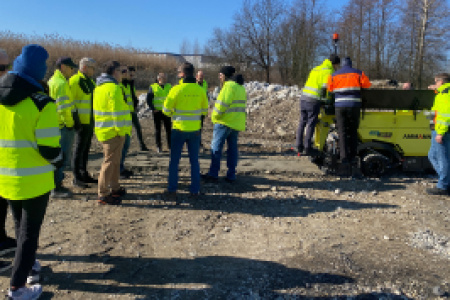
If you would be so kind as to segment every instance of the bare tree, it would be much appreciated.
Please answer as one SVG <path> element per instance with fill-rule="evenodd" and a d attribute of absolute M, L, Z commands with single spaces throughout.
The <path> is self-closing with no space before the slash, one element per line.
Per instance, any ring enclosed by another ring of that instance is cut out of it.
<path fill-rule="evenodd" d="M 234 24 L 235 34 L 240 37 L 240 41 L 242 46 L 241 50 L 246 60 L 264 70 L 265 74 L 265 80 L 270 83 L 270 71 L 275 59 L 275 52 L 274 48 L 276 39 L 275 34 L 282 20 L 284 9 L 283 1 L 279 0 L 245 0 L 243 6 L 242 11 L 236 14 L 234 20 Z"/>
<path fill-rule="evenodd" d="M 190 54 L 192 50 L 192 47 L 190 41 L 185 38 L 180 45 L 180 46 L 179 50 L 180 54 Z"/>

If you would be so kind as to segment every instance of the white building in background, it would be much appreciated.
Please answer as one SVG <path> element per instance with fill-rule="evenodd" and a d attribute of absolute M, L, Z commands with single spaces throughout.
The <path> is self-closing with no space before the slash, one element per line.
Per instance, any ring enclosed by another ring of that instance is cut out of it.
<path fill-rule="evenodd" d="M 167 52 L 146 52 L 144 53 L 139 53 L 138 56 L 154 57 L 164 59 L 173 59 L 179 64 L 186 62 L 192 63 L 196 69 L 203 69 L 214 68 L 220 65 L 218 57 L 213 56 L 209 56 L 201 54 L 178 54 Z"/>

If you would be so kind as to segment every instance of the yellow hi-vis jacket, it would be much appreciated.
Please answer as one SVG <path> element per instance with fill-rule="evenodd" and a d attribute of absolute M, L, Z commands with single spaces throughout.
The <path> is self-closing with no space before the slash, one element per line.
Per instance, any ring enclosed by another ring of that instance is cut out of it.
<path fill-rule="evenodd" d="M 172 88 L 167 96 L 163 106 L 163 113 L 172 118 L 172 129 L 189 132 L 200 130 L 201 126 L 201 115 L 207 115 L 208 109 L 208 101 L 204 90 L 197 84 L 195 82 L 191 83 L 184 83 L 184 82 Z"/>
<path fill-rule="evenodd" d="M 163 88 L 158 84 L 160 83 L 155 83 L 150 86 L 152 89 L 154 95 L 153 102 L 153 106 L 154 106 L 156 110 L 162 110 L 163 108 L 163 104 L 167 96 L 172 88 L 171 84 L 166 83 Z"/>
<path fill-rule="evenodd" d="M 69 82 L 71 93 L 75 107 L 78 112 L 79 119 L 81 124 L 90 125 L 92 117 L 92 103 L 93 91 L 95 87 L 95 82 L 90 78 L 81 72 L 79 70 L 78 73 L 72 76 L 69 80 Z"/>
<path fill-rule="evenodd" d="M 226 81 L 223 86 L 215 103 L 215 106 L 211 118 L 213 123 L 218 123 L 226 126 L 238 131 L 244 131 L 246 127 L 246 109 L 247 99 L 245 87 L 240 85 L 233 81 Z"/>
<path fill-rule="evenodd" d="M 321 90 L 327 88 L 328 79 L 334 71 L 332 63 L 329 59 L 325 59 L 323 63 L 312 70 L 311 71 L 303 89 L 302 88 L 302 93 L 301 100 L 312 101 L 326 101 L 328 98 L 321 98 Z"/>
<path fill-rule="evenodd" d="M 56 69 L 53 75 L 48 82 L 49 90 L 49 94 L 56 102 L 58 118 L 60 128 L 66 127 L 70 128 L 74 126 L 74 121 L 72 113 L 76 110 L 71 93 L 69 83 L 59 69 Z"/>
<path fill-rule="evenodd" d="M 122 83 L 120 83 L 120 87 L 121 87 L 123 91 L 124 97 L 125 102 L 129 107 L 130 112 L 134 112 L 134 105 L 131 92 L 131 85 L 126 85 Z"/>
<path fill-rule="evenodd" d="M 208 92 L 208 84 L 206 80 L 203 80 L 203 81 L 201 85 L 198 83 L 205 91 L 207 94 Z"/>
<path fill-rule="evenodd" d="M 43 93 L 39 93 L 32 96 L 35 100 L 30 97 L 26 98 L 15 105 L 11 106 L 0 105 L 0 120 L 2 120 L 0 126 L 0 197 L 11 200 L 22 200 L 34 198 L 44 194 L 55 188 L 54 179 L 54 167 L 42 156 L 38 150 L 38 146 L 45 146 L 55 148 L 59 148 L 60 136 L 55 102 Z M 41 102 L 39 109 L 34 101 Z"/>
<path fill-rule="evenodd" d="M 436 112 L 435 119 L 435 130 L 437 134 L 442 135 L 446 134 L 449 130 L 450 124 L 450 83 L 446 83 L 437 89 L 437 93 L 433 107 Z"/>
<path fill-rule="evenodd" d="M 117 136 L 131 135 L 131 128 L 132 124 L 131 120 L 131 116 L 128 105 L 125 103 L 121 87 L 115 81 L 107 81 L 101 84 L 97 81 L 98 86 L 94 90 L 94 99 L 93 104 L 95 127 L 94 131 L 99 141 L 102 142 L 109 140 Z"/>

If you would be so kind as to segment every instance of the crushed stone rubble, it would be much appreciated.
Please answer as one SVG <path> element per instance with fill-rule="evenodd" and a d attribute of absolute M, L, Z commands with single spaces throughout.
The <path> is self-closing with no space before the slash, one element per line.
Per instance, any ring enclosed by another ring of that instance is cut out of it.
<path fill-rule="evenodd" d="M 450 237 L 442 235 L 437 234 L 430 230 L 425 230 L 423 231 L 419 231 L 411 234 L 411 240 L 410 245 L 416 248 L 427 250 L 444 257 L 450 260 Z"/>

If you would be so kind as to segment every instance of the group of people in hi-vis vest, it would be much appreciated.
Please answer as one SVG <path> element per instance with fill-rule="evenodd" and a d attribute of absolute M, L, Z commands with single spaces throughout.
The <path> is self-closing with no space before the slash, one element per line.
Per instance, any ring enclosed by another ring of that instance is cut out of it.
<path fill-rule="evenodd" d="M 124 168 L 124 161 L 130 144 L 131 128 L 135 126 L 142 151 L 147 151 L 136 112 L 137 98 L 134 83 L 134 68 L 121 66 L 118 61 L 109 61 L 103 65 L 100 76 L 93 80 L 97 65 L 93 59 L 88 57 L 81 59 L 78 67 L 70 57 L 60 57 L 56 63 L 56 69 L 47 84 L 43 80 L 47 72 L 48 51 L 40 45 L 32 44 L 23 47 L 21 54 L 10 64 L 7 53 L 0 49 L 0 158 L 0 255 L 15 251 L 14 264 L 0 261 L 0 273 L 13 267 L 7 298 L 12 299 L 38 299 L 43 290 L 39 283 L 41 266 L 36 256 L 40 231 L 50 197 L 59 198 L 72 198 L 72 192 L 63 186 L 64 172 L 70 164 L 73 172 L 73 185 L 84 189 L 91 184 L 98 184 L 98 203 L 104 205 L 119 205 L 127 191 L 119 182 L 120 178 L 133 176 L 132 172 Z M 236 179 L 236 168 L 238 160 L 238 134 L 246 127 L 246 94 L 242 75 L 235 75 L 235 70 L 231 65 L 220 68 L 219 77 L 222 88 L 212 112 L 211 119 L 214 125 L 211 147 L 211 166 L 205 174 L 200 174 L 198 156 L 201 143 L 201 130 L 204 119 L 208 114 L 208 86 L 201 70 L 194 78 L 194 66 L 188 62 L 178 67 L 179 84 L 173 87 L 165 82 L 165 73 L 158 74 L 157 83 L 151 85 L 147 97 L 147 102 L 152 110 L 155 124 L 157 152 L 161 152 L 161 121 L 165 124 L 170 152 L 168 187 L 165 193 L 165 200 L 178 202 L 178 167 L 183 147 L 186 142 L 191 166 L 191 182 L 189 197 L 196 199 L 199 195 L 201 178 L 207 182 L 218 182 L 221 156 L 224 143 L 228 143 L 226 182 L 233 183 Z M 87 170 L 88 155 L 94 133 L 103 148 L 103 160 L 97 180 Z M 16 239 L 7 236 L 5 226 L 8 205 L 11 209 L 15 225 Z"/>

